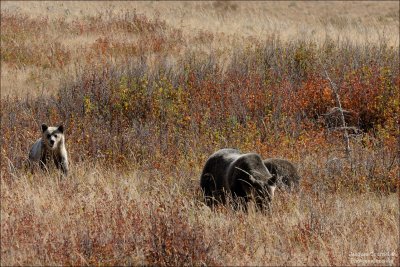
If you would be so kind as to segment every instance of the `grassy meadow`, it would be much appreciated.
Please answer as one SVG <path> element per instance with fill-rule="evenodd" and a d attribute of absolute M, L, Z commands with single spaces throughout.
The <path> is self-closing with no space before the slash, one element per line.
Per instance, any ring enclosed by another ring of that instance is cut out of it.
<path fill-rule="evenodd" d="M 52 265 L 218 265 L 222 266 L 399 265 L 399 96 L 399 2 L 337 2 L 215 2 L 103 2 L 57 1 L 23 2 L 1 1 L 1 214 L 1 265 Z M 269 215 L 262 214 L 251 207 L 248 213 L 236 212 L 229 206 L 212 211 L 203 202 L 199 183 L 201 170 L 210 154 L 225 146 L 258 153 L 264 158 L 286 158 L 295 163 L 302 178 L 298 193 L 277 192 Z M 31 173 L 27 165 L 27 158 L 30 147 L 40 135 L 41 123 L 52 125 L 64 124 L 70 163 L 70 175 L 62 179 L 56 169 Z M 337 96 L 346 112 L 347 134 L 350 151 L 346 151 L 345 132 L 333 111 L 338 105 Z"/>

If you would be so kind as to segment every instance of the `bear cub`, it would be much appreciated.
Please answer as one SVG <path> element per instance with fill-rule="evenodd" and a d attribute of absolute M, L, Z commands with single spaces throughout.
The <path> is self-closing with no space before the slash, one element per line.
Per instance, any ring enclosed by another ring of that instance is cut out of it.
<path fill-rule="evenodd" d="M 279 189 L 284 189 L 290 192 L 299 190 L 299 183 L 301 178 L 298 173 L 297 169 L 292 162 L 284 159 L 270 158 L 263 161 L 264 164 L 271 174 L 275 175 L 279 178 L 277 184 Z"/>
<path fill-rule="evenodd" d="M 68 156 L 65 144 L 64 128 L 63 125 L 56 127 L 50 127 L 43 123 L 41 126 L 42 133 L 42 137 L 35 142 L 31 148 L 29 155 L 29 161 L 32 163 L 38 163 L 42 169 L 46 169 L 48 160 L 53 160 L 57 168 L 61 170 L 65 176 L 67 175 L 69 170 L 68 161 Z"/>

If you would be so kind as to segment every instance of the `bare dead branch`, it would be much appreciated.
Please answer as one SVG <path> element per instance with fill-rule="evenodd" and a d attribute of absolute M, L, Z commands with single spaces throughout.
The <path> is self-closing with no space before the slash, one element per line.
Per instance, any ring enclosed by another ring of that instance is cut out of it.
<path fill-rule="evenodd" d="M 337 88 L 336 84 L 331 80 L 326 70 L 327 69 L 324 69 L 326 77 L 328 80 L 331 86 L 332 91 L 336 101 L 337 107 L 337 108 L 340 112 L 340 116 L 342 124 L 342 128 L 344 129 L 345 145 L 346 156 L 349 158 L 350 158 L 350 154 L 351 150 L 350 146 L 349 135 L 347 127 L 343 110 Z"/>

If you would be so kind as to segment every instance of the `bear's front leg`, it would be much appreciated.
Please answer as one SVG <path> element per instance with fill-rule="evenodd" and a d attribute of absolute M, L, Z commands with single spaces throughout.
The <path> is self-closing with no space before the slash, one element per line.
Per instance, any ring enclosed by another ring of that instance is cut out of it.
<path fill-rule="evenodd" d="M 42 156 L 39 162 L 39 165 L 42 170 L 47 170 L 47 165 L 46 167 L 47 162 L 47 158 L 45 154 L 43 155 Z"/>
<path fill-rule="evenodd" d="M 69 175 L 68 174 L 69 169 L 68 164 L 68 160 L 64 158 L 64 159 L 61 160 L 61 169 L 65 176 Z"/>
<path fill-rule="evenodd" d="M 61 170 L 65 176 L 67 176 L 69 168 L 68 167 L 68 159 L 64 157 L 56 157 L 58 156 L 54 157 L 54 162 L 57 168 Z"/>

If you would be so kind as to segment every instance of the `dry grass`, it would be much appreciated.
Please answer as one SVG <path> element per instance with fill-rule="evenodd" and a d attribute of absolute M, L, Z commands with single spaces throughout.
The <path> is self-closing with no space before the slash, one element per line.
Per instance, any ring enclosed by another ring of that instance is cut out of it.
<path fill-rule="evenodd" d="M 240 266 L 291 265 L 399 265 L 399 138 L 399 14 L 397 2 L 54 2 L 7 2 L 1 1 L 1 265 L 235 265 Z M 296 163 L 302 176 L 300 193 L 278 192 L 268 216 L 250 209 L 249 213 L 235 212 L 228 206 L 212 211 L 203 204 L 199 183 L 199 175 L 208 156 L 221 147 L 233 147 L 258 153 L 263 157 L 280 157 L 289 159 Z M 51 168 L 49 173 L 31 173 L 26 167 L 26 158 L 30 146 L 38 136 L 42 122 L 53 125 L 62 122 L 66 125 L 67 147 L 70 154 L 71 175 L 61 180 L 57 171 Z M 327 69 L 338 86 L 343 106 L 355 113 L 352 126 L 359 127 L 363 132 L 350 138 L 352 150 L 349 159 L 344 156 L 342 134 L 326 127 L 323 115 L 336 104 L 322 69 Z"/>
<path fill-rule="evenodd" d="M 177 60 L 186 53 L 192 51 L 209 54 L 217 52 L 221 61 L 229 61 L 234 47 L 252 46 L 257 42 L 262 42 L 274 36 L 285 42 L 301 40 L 312 40 L 322 44 L 325 40 L 346 41 L 359 44 L 384 42 L 395 47 L 399 44 L 398 30 L 399 26 L 399 14 L 397 2 L 318 2 L 314 3 L 302 2 L 160 2 L 118 2 L 72 1 L 64 2 L 36 1 L 30 2 L 2 1 L 1 10 L 3 16 L 10 13 L 27 16 L 33 20 L 23 19 L 32 35 L 32 25 L 40 25 L 40 21 L 45 18 L 46 25 L 39 29 L 39 38 L 37 42 L 19 43 L 18 48 L 19 58 L 25 54 L 30 58 L 38 55 L 40 63 L 28 68 L 33 64 L 17 58 L 18 69 L 2 66 L 2 98 L 15 95 L 21 97 L 28 92 L 34 95 L 45 93 L 54 94 L 60 84 L 59 80 L 65 75 L 76 71 L 76 66 L 84 63 L 82 58 L 100 38 L 114 41 L 127 47 L 136 45 L 137 34 L 122 30 L 95 31 L 89 30 L 79 34 L 78 24 L 84 24 L 100 16 L 101 20 L 109 18 L 125 16 L 126 12 L 135 10 L 140 14 L 144 14 L 150 18 L 158 18 L 183 33 L 176 52 L 169 55 Z M 49 59 L 49 52 L 55 47 L 68 54 L 60 64 L 55 57 Z M 33 49 L 40 50 L 33 54 L 29 50 L 31 45 L 39 47 Z M 2 32 L 10 25 L 3 21 Z M 58 69 L 47 69 L 49 65 Z M 30 34 L 26 38 L 33 38 Z"/>
<path fill-rule="evenodd" d="M 182 2 L 176 1 L 120 2 L 116 1 L 110 2 L 103 1 L 77 2 L 72 1 L 66 2 L 55 2 L 43 1 L 38 3 L 26 1 L 24 5 L 16 2 L 6 2 L 2 3 L 2 9 L 21 12 L 34 16 L 48 16 L 52 18 L 63 17 L 70 20 L 95 15 L 100 12 L 105 13 L 115 14 L 134 9 L 151 17 L 158 16 L 169 24 L 183 29 L 187 35 L 191 35 L 198 30 L 209 31 L 214 34 L 220 33 L 244 36 L 255 36 L 262 39 L 271 34 L 278 34 L 283 40 L 289 40 L 306 37 L 325 38 L 325 34 L 358 40 L 362 42 L 367 38 L 375 37 L 370 40 L 378 41 L 378 32 L 384 28 L 392 41 L 398 41 L 398 36 L 394 33 L 399 25 L 398 3 L 394 1 L 390 2 L 371 1 L 367 2 L 297 2 L 276 2 L 272 1 L 266 2 L 242 2 L 238 1 L 212 2 Z"/>
<path fill-rule="evenodd" d="M 1 216 L 2 220 L 2 265 L 56 265 L 60 264 L 75 265 L 121 265 L 162 264 L 185 265 L 263 265 L 353 265 L 358 260 L 383 260 L 383 265 L 398 265 L 397 253 L 399 224 L 398 225 L 399 209 L 397 195 L 378 195 L 371 193 L 362 195 L 322 193 L 305 190 L 294 196 L 279 194 L 275 200 L 272 213 L 269 217 L 250 210 L 249 214 L 235 213 L 227 208 L 214 213 L 201 203 L 197 190 L 198 181 L 191 171 L 180 170 L 180 174 L 169 177 L 156 172 L 121 172 L 84 164 L 74 168 L 70 179 L 59 181 L 52 175 L 31 175 L 21 174 L 11 185 L 2 180 L 1 188 L 2 200 Z M 370 256 L 357 258 L 350 253 L 380 253 L 390 253 L 389 257 Z"/>

